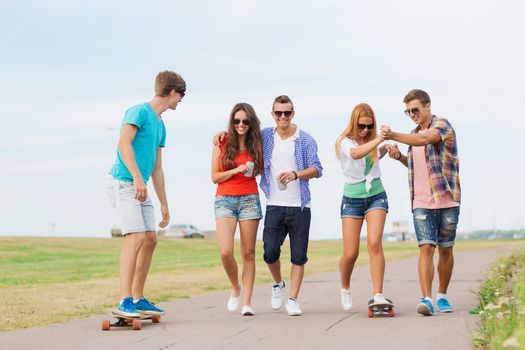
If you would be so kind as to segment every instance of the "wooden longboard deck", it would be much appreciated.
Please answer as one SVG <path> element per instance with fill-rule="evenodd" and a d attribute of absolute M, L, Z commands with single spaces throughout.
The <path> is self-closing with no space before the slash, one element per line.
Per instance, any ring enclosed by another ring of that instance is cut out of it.
<path fill-rule="evenodd" d="M 114 309 L 111 312 L 114 317 L 122 319 L 128 319 L 132 320 L 136 319 L 141 320 L 147 319 L 151 319 L 154 315 L 141 314 L 140 316 L 135 317 L 125 316 L 119 313 L 119 311 Z"/>

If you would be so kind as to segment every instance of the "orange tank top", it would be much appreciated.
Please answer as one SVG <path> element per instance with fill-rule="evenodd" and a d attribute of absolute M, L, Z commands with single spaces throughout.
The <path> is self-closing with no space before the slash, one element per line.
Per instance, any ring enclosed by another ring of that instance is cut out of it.
<path fill-rule="evenodd" d="M 219 196 L 240 196 L 245 195 L 258 194 L 257 184 L 254 176 L 247 177 L 242 172 L 233 176 L 229 179 L 223 182 L 218 184 L 216 195 Z M 235 160 L 235 167 L 236 167 L 249 161 L 253 162 L 253 159 L 248 151 L 242 151 L 237 156 Z M 221 158 L 219 158 L 219 171 L 226 171 Z M 221 156 L 224 154 L 226 143 L 220 144 Z"/>

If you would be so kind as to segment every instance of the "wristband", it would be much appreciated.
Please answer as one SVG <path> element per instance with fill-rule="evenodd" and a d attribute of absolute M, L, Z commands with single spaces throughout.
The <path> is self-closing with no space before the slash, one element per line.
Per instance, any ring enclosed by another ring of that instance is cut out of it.
<path fill-rule="evenodd" d="M 294 171 L 290 171 L 295 175 L 295 179 L 293 180 L 297 180 L 298 178 L 298 174 Z"/>

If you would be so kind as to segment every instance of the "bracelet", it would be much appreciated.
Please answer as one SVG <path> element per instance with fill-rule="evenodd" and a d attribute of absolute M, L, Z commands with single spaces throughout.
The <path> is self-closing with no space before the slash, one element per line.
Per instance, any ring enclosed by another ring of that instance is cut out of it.
<path fill-rule="evenodd" d="M 295 179 L 293 180 L 297 180 L 298 178 L 298 174 L 294 171 L 290 171 L 295 175 Z"/>

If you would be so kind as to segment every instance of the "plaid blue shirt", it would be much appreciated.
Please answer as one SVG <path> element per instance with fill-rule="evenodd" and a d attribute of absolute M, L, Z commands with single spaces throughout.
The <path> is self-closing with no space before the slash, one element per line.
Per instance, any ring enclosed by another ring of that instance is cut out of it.
<path fill-rule="evenodd" d="M 321 177 L 323 169 L 317 154 L 317 144 L 311 135 L 299 129 L 299 136 L 295 141 L 295 161 L 297 170 L 303 170 L 312 167 L 316 169 L 318 173 L 317 177 Z M 261 131 L 263 144 L 263 158 L 264 168 L 261 175 L 260 186 L 268 199 L 270 192 L 270 185 L 269 180 L 271 177 L 271 172 L 270 167 L 272 154 L 274 146 L 274 135 L 277 128 L 266 128 Z M 309 179 L 299 179 L 301 202 L 301 210 L 311 201 L 311 196 L 309 188 Z"/>
<path fill-rule="evenodd" d="M 441 142 L 425 146 L 425 155 L 431 187 L 431 193 L 433 194 L 435 202 L 439 202 L 446 192 L 450 192 L 454 201 L 460 204 L 461 200 L 461 190 L 459 176 L 459 161 L 456 134 L 452 126 L 447 119 L 433 115 L 428 129 L 435 129 L 439 134 L 441 138 Z M 414 197 L 414 163 L 413 159 L 412 146 L 409 146 L 407 155 L 408 163 L 410 194 L 413 202 Z M 420 129 L 420 125 L 410 132 L 415 135 Z"/>

